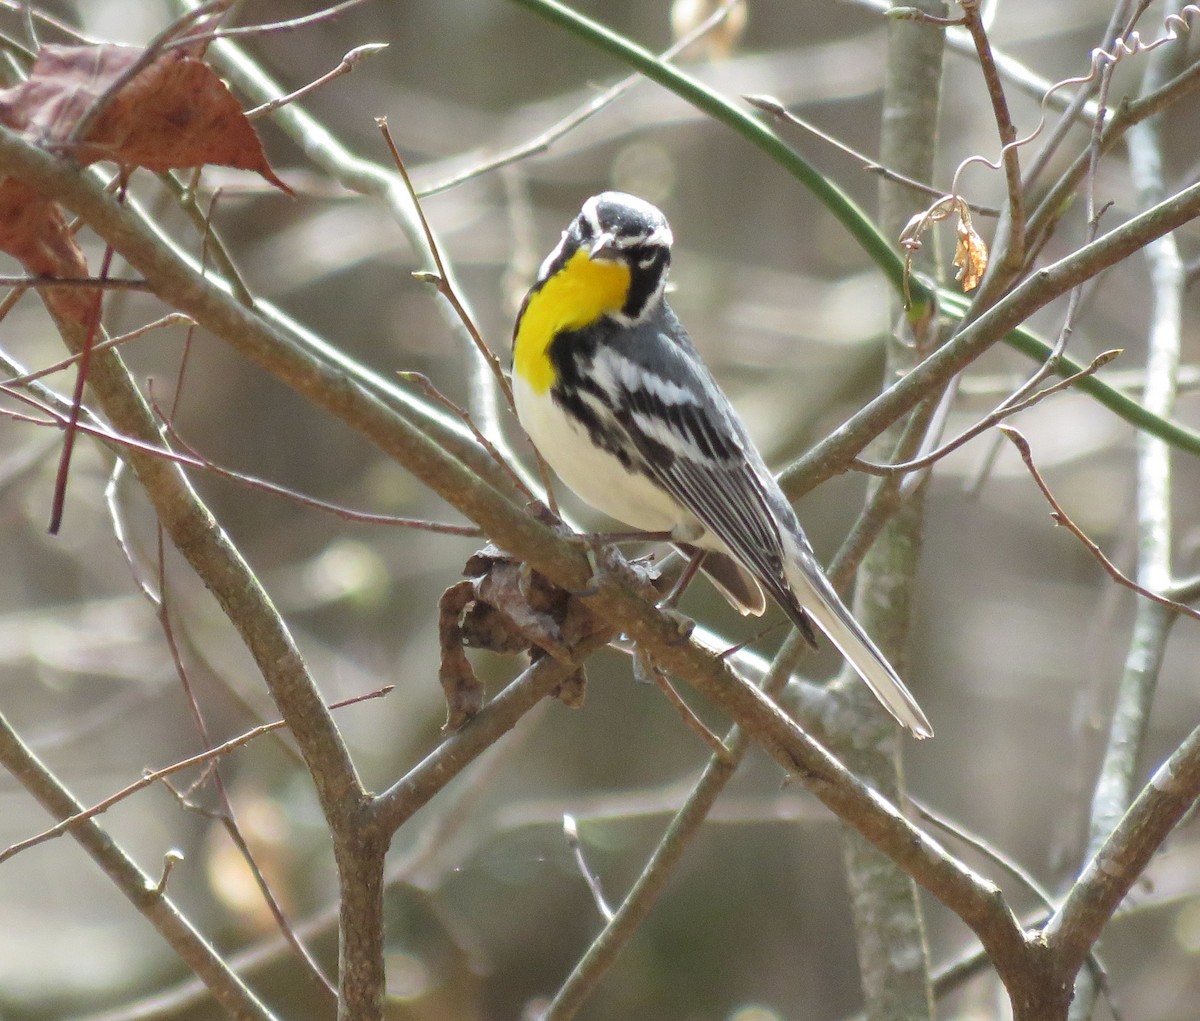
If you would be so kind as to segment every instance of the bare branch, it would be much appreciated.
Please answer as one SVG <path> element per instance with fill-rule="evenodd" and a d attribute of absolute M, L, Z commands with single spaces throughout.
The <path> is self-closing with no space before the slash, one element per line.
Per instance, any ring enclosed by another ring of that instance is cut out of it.
<path fill-rule="evenodd" d="M 1028 442 L 1020 432 L 1008 425 L 1000 425 L 999 430 L 1013 442 L 1043 495 L 1052 508 L 1051 516 L 1055 523 L 1064 526 L 1078 538 L 1114 581 L 1153 602 L 1176 612 L 1200 620 L 1200 611 L 1143 587 L 1122 573 L 1108 558 L 1099 547 L 1070 517 L 1055 498 L 1034 463 Z"/>
<path fill-rule="evenodd" d="M 1006 419 L 1035 405 L 1045 398 L 1068 388 L 1081 378 L 1091 375 L 1123 353 L 1119 348 L 1100 353 L 1085 369 L 1022 399 L 1029 388 L 1028 382 L 1007 398 L 998 408 L 953 439 L 943 444 L 929 454 L 900 464 L 880 465 L 856 457 L 852 467 L 868 474 L 882 476 L 915 471 L 929 467 L 971 440 Z M 1047 375 L 1048 371 L 1040 371 L 1031 381 L 1036 382 Z"/>
<path fill-rule="evenodd" d="M 246 1021 L 271 1021 L 274 1016 L 233 972 L 160 887 L 159 882 L 145 873 L 92 819 L 85 819 L 73 828 L 73 837 L 122 893 L 171 946 L 192 971 L 205 982 L 219 1004 L 234 1017 Z M 52 815 L 61 820 L 79 815 L 85 809 L 21 740 L 4 716 L 0 714 L 0 762 Z"/>
<path fill-rule="evenodd" d="M 1103 928 L 1177 824 L 1193 806 L 1200 795 L 1200 729 L 1195 730 L 1158 769 L 1105 842 L 1089 862 L 1061 906 L 1043 929 L 1043 937 L 1053 953 L 1054 967 L 1060 976 L 1073 977 L 1099 937 Z"/>

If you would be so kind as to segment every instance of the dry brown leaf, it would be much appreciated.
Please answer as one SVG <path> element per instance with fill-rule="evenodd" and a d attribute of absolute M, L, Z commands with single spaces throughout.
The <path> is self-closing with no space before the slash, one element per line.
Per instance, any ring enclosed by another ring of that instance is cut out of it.
<path fill-rule="evenodd" d="M 78 277 L 87 275 L 86 260 L 69 229 L 67 221 L 60 207 L 20 181 L 5 179 L 0 182 L 0 249 L 19 260 L 29 274 L 39 276 Z M 81 303 L 79 321 L 83 320 L 82 310 L 90 305 L 91 299 L 85 291 L 75 289 L 75 298 Z M 66 299 L 71 300 L 66 288 L 58 288 Z"/>
<path fill-rule="evenodd" d="M 181 49 L 167 51 L 135 75 L 106 101 L 83 139 L 73 140 L 74 133 L 96 103 L 141 59 L 144 51 L 136 47 L 101 44 L 81 46 L 42 46 L 27 80 L 0 92 L 0 123 L 40 146 L 68 153 L 81 164 L 110 159 L 126 168 L 141 167 L 156 171 L 213 163 L 253 171 L 290 194 L 290 189 L 272 172 L 253 127 L 224 83 L 205 63 Z M 0 249 L 18 259 L 32 276 L 87 277 L 86 260 L 67 228 L 67 218 L 58 205 L 41 197 L 34 189 L 11 179 L 0 181 Z M 60 312 L 86 324 L 95 299 L 88 291 L 56 289 L 55 302 Z"/>
<path fill-rule="evenodd" d="M 68 154 L 82 164 L 105 160 L 156 171 L 215 164 L 253 171 L 290 194 L 290 190 L 271 170 L 255 130 L 224 83 L 208 65 L 180 48 L 162 54 L 110 97 L 83 138 L 75 140 Z M 0 93 L 0 122 L 36 143 L 52 149 L 70 143 L 78 125 L 92 107 L 143 55 L 141 48 L 111 44 L 81 46 L 42 46 L 27 80 Z"/>
<path fill-rule="evenodd" d="M 456 731 L 477 714 L 483 703 L 484 689 L 464 652 L 460 620 L 464 612 L 475 600 L 474 586 L 467 580 L 449 587 L 440 598 L 438 626 L 441 649 L 439 676 L 447 707 L 447 718 L 442 728 L 448 732 Z"/>
<path fill-rule="evenodd" d="M 953 264 L 958 270 L 956 277 L 964 292 L 969 292 L 978 286 L 986 270 L 988 261 L 988 249 L 982 237 L 976 232 L 968 216 L 960 216 L 956 229 L 957 241 Z"/>

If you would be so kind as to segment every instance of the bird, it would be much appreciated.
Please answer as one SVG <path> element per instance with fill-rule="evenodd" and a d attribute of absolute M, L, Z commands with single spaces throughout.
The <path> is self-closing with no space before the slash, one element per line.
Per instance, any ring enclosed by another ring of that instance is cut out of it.
<path fill-rule="evenodd" d="M 811 645 L 817 646 L 814 624 L 837 648 L 892 716 L 918 738 L 931 737 L 933 729 L 911 692 L 830 584 L 793 510 L 733 406 L 709 370 L 664 296 L 674 239 L 666 217 L 655 205 L 629 193 L 606 191 L 588 198 L 543 262 L 516 316 L 512 353 L 512 387 L 516 416 L 538 453 L 568 487 L 587 504 L 636 530 L 667 534 L 686 553 L 701 557 L 699 567 L 742 614 L 762 615 L 768 593 Z"/>

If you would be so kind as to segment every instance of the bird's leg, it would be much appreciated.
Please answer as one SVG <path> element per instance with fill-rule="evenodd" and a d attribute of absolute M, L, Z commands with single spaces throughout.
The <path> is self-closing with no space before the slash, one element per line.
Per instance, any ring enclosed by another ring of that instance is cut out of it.
<path fill-rule="evenodd" d="M 680 550 L 687 559 L 686 565 L 670 591 L 658 605 L 660 610 L 674 610 L 679 600 L 698 572 L 706 555 L 706 551 L 688 547 Z"/>
<path fill-rule="evenodd" d="M 603 552 L 601 546 L 589 543 L 585 548 L 585 554 L 590 570 L 590 582 L 581 590 L 566 589 L 572 597 L 585 598 L 595 595 L 599 590 L 599 580 L 603 572 L 598 556 Z"/>
<path fill-rule="evenodd" d="M 597 580 L 602 572 L 599 558 L 605 546 L 616 543 L 633 541 L 660 542 L 670 541 L 673 533 L 664 531 L 620 531 L 610 532 L 578 533 L 570 537 L 583 541 L 593 580 L 583 589 L 569 592 L 573 596 L 586 598 L 596 593 L 598 585 Z"/>
<path fill-rule="evenodd" d="M 601 558 L 611 552 L 606 548 L 608 543 L 625 540 L 672 541 L 675 537 L 675 533 L 661 532 L 632 532 L 628 533 L 592 533 L 576 536 L 586 542 L 585 552 L 591 572 L 591 581 L 582 590 L 568 590 L 570 595 L 581 598 L 586 598 L 597 593 L 601 576 L 605 569 Z M 675 609 L 675 605 L 687 586 L 694 577 L 706 553 L 691 546 L 682 551 L 689 560 L 681 575 L 665 598 L 656 603 L 656 608 L 672 620 L 679 635 L 673 641 L 680 644 L 688 641 L 696 623 Z"/>
<path fill-rule="evenodd" d="M 695 622 L 676 610 L 676 605 L 700 568 L 706 553 L 690 544 L 703 535 L 705 530 L 698 522 L 678 524 L 666 537 L 687 560 L 686 564 L 680 576 L 667 594 L 657 605 L 659 611 L 673 619 L 679 634 L 678 643 L 689 641 Z"/>

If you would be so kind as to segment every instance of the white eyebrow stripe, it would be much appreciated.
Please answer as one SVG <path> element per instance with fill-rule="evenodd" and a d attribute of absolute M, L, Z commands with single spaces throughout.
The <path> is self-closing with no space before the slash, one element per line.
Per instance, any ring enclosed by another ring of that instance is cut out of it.
<path fill-rule="evenodd" d="M 592 228 L 592 237 L 598 237 L 603 233 L 599 223 L 599 205 L 600 195 L 594 195 L 585 202 L 582 208 L 581 213 Z"/>

